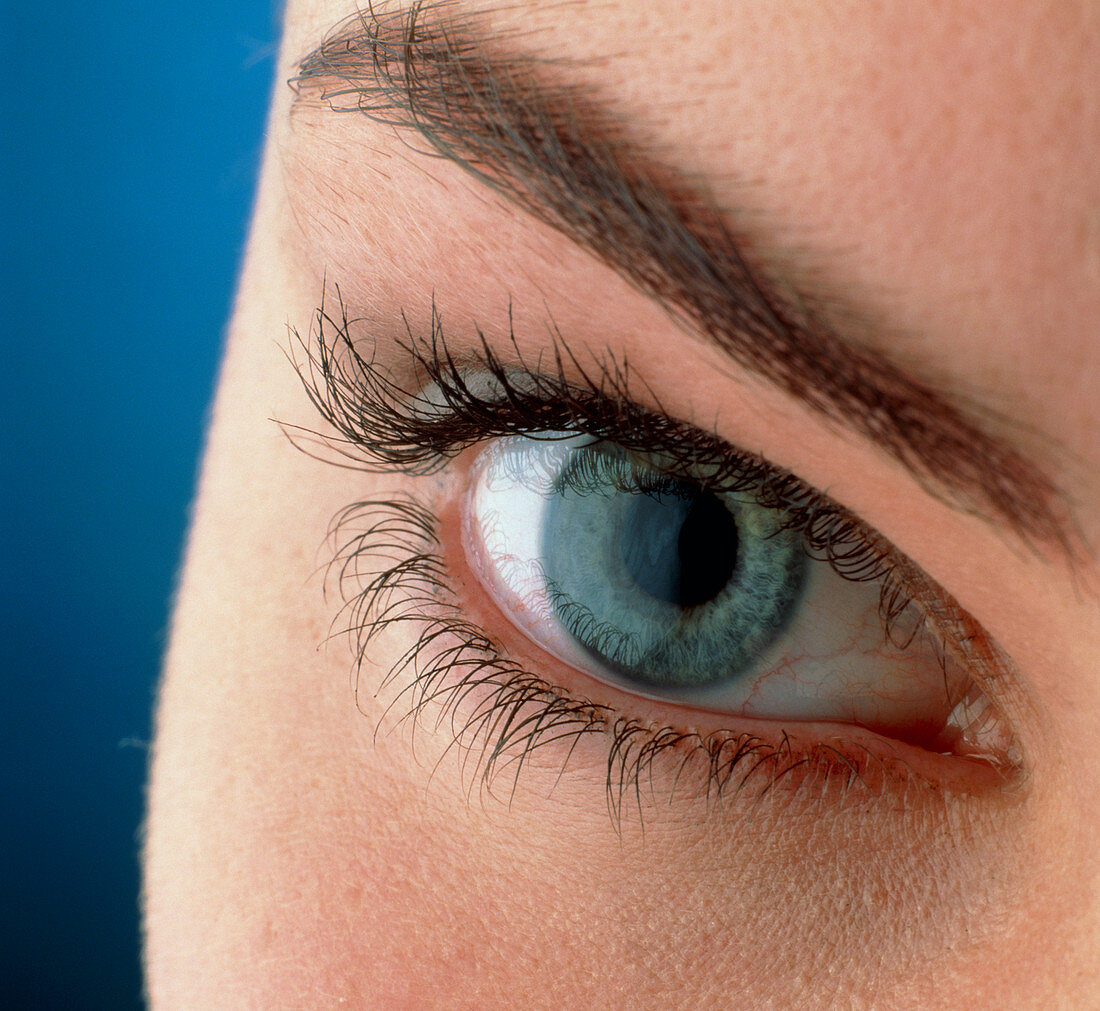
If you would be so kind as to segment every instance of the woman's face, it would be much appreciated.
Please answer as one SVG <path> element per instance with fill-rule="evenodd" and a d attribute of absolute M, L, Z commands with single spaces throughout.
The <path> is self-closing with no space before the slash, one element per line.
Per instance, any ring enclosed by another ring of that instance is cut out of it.
<path fill-rule="evenodd" d="M 1100 580 L 1094 550 L 1100 539 L 1100 11 L 1093 4 L 541 3 L 382 3 L 356 19 L 340 0 L 290 2 L 259 197 L 217 398 L 159 707 L 146 851 L 149 988 L 164 1007 L 1083 1006 L 1099 994 Z"/>

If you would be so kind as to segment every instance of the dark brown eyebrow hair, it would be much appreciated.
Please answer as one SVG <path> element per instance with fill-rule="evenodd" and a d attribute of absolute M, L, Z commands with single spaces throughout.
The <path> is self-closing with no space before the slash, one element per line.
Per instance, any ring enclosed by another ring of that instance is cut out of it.
<path fill-rule="evenodd" d="M 451 161 L 534 217 L 580 244 L 743 368 L 766 379 L 821 414 L 872 440 L 911 471 L 929 492 L 972 514 L 997 518 L 1029 545 L 1055 545 L 1073 559 L 1080 545 L 1066 503 L 1049 476 L 1005 439 L 988 432 L 927 383 L 902 371 L 883 355 L 839 338 L 787 284 L 780 283 L 746 255 L 753 244 L 735 232 L 699 188 L 653 158 L 629 137 L 623 119 L 586 89 L 560 80 L 569 64 L 507 48 L 507 39 L 486 30 L 475 12 L 464 13 L 449 0 L 373 8 L 344 20 L 302 61 L 292 82 L 298 104 L 313 96 L 335 111 L 359 113 L 392 128 L 421 154 Z"/>

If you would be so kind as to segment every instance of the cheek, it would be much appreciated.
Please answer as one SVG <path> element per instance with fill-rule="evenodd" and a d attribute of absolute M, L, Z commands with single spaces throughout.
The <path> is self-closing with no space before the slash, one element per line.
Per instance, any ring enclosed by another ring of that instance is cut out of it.
<path fill-rule="evenodd" d="M 461 996 L 482 1006 L 560 1006 L 668 1002 L 705 1006 L 716 995 L 767 994 L 783 1006 L 804 1003 L 826 977 L 851 993 L 865 983 L 867 950 L 895 976 L 984 931 L 991 889 L 982 868 L 1006 865 L 964 807 L 941 803 L 893 816 L 859 804 L 814 815 L 736 801 L 711 812 L 655 809 L 647 813 L 645 834 L 630 820 L 615 830 L 598 799 L 604 784 L 566 779 L 548 797 L 530 789 L 493 796 L 461 782 L 426 728 L 418 735 L 419 757 L 412 757 L 408 735 L 395 731 L 373 741 L 374 712 L 360 713 L 352 702 L 343 656 L 325 661 L 303 641 L 293 671 L 280 670 L 271 651 L 280 642 L 277 627 L 260 621 L 238 661 L 213 668 L 178 660 L 166 691 L 155 789 L 150 962 L 154 995 L 188 995 L 182 1006 L 265 1006 L 440 1006 Z M 261 692 L 249 671 L 261 672 L 272 688 Z M 226 678 L 242 688 L 217 690 Z"/>

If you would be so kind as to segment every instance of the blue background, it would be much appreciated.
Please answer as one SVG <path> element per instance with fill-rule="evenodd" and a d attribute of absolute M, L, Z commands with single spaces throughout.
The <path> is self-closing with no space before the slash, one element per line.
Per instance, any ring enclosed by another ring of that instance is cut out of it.
<path fill-rule="evenodd" d="M 274 70 L 275 13 L 269 0 L 207 4 L 111 0 L 55 5 L 0 0 L 2 110 L 0 124 L 0 227 L 4 305 L 2 378 L 4 446 L 2 622 L 4 817 L 2 867 L 3 994 L 5 1007 L 126 1009 L 142 1006 L 138 945 L 138 849 L 151 708 L 205 421 L 259 162 L 265 107 Z"/>

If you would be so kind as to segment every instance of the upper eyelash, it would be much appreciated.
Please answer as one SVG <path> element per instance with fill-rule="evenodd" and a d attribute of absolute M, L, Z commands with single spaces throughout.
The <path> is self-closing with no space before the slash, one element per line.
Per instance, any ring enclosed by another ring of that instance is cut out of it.
<path fill-rule="evenodd" d="M 294 339 L 306 358 L 290 357 L 314 406 L 341 438 L 284 425 L 291 439 L 302 448 L 303 436 L 313 437 L 352 468 L 421 475 L 435 471 L 466 448 L 493 437 L 558 432 L 584 434 L 662 458 L 663 471 L 670 479 L 683 479 L 717 493 L 751 493 L 759 505 L 782 514 L 782 527 L 800 532 L 807 555 L 829 564 L 840 577 L 856 582 L 881 582 L 879 612 L 885 636 L 898 648 L 907 649 L 924 629 L 926 613 L 911 606 L 914 586 L 928 582 L 916 567 L 905 563 L 885 539 L 792 474 L 728 445 L 719 436 L 672 419 L 660 410 L 640 406 L 629 393 L 630 369 L 607 356 L 596 373 L 583 367 L 555 332 L 551 369 L 527 365 L 512 334 L 517 365 L 507 366 L 481 336 L 477 354 L 459 361 L 446 345 L 441 318 L 433 302 L 429 336 L 418 337 L 406 321 L 406 349 L 419 387 L 410 391 L 363 357 L 350 333 L 352 321 L 336 287 L 339 315 L 331 314 L 323 301 L 317 311 L 315 342 L 309 343 L 294 330 Z M 472 368 L 489 375 L 497 385 L 492 398 L 475 391 L 467 377 Z M 418 392 L 430 384 L 446 407 Z"/>
<path fill-rule="evenodd" d="M 880 613 L 887 636 L 903 649 L 925 630 L 926 616 L 934 611 L 940 635 L 929 635 L 946 673 L 950 657 L 940 637 L 967 644 L 977 626 L 914 565 L 861 522 L 792 475 L 727 445 L 719 438 L 639 405 L 629 397 L 627 370 L 610 360 L 593 379 L 557 339 L 550 372 L 527 368 L 513 338 L 518 367 L 506 367 L 482 337 L 479 354 L 458 362 L 445 344 L 440 317 L 433 307 L 430 337 L 418 339 L 406 322 L 406 350 L 414 372 L 409 390 L 360 354 L 350 333 L 352 324 L 342 300 L 338 316 L 319 306 L 314 344 L 291 332 L 306 359 L 289 354 L 311 401 L 339 437 L 283 425 L 294 444 L 324 459 L 357 469 L 418 475 L 431 473 L 468 447 L 495 436 L 578 432 L 656 453 L 697 484 L 702 474 L 711 490 L 751 490 L 761 504 L 782 511 L 785 525 L 800 530 L 808 554 L 830 563 L 841 576 L 858 581 L 881 580 Z M 628 796 L 642 812 L 642 781 L 659 755 L 679 755 L 673 790 L 689 779 L 687 770 L 703 766 L 702 794 L 710 801 L 759 783 L 761 796 L 784 777 L 812 778 L 823 786 L 841 780 L 844 794 L 856 782 L 872 787 L 904 764 L 853 744 L 848 755 L 825 743 L 794 753 L 785 734 L 778 745 L 741 731 L 702 732 L 650 725 L 558 688 L 509 659 L 491 635 L 464 617 L 452 598 L 431 511 L 408 497 L 358 503 L 338 513 L 329 532 L 338 545 L 331 568 L 345 603 L 340 613 L 352 638 L 357 670 L 375 638 L 392 625 L 412 623 L 418 636 L 394 664 L 382 687 L 405 681 L 397 697 L 412 702 L 404 719 L 419 723 L 429 701 L 438 703 L 437 727 L 445 722 L 487 786 L 507 767 L 516 779 L 535 748 L 552 741 L 567 744 L 565 762 L 586 733 L 608 735 L 607 804 L 618 825 Z M 466 378 L 472 366 L 487 372 L 498 383 L 492 399 L 478 394 Z M 313 438 L 328 451 L 320 455 L 304 444 Z M 442 404 L 419 393 L 429 383 Z M 363 531 L 347 536 L 358 520 L 367 522 Z M 579 378 L 567 376 L 566 361 Z"/>

